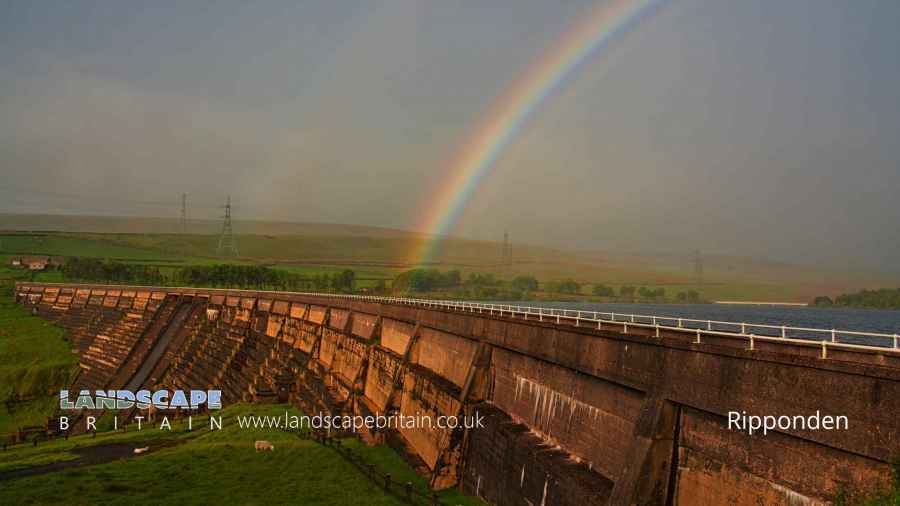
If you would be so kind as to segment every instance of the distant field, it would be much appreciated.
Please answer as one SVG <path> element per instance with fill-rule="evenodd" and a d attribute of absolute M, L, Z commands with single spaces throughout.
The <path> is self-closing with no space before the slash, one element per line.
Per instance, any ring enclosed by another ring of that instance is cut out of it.
<path fill-rule="evenodd" d="M 81 233 L 176 234 L 180 232 L 180 221 L 175 218 L 141 217 L 92 216 L 82 215 L 40 215 L 0 213 L 0 230 L 31 231 L 52 231 Z M 408 237 L 418 235 L 402 230 L 358 225 L 242 220 L 234 220 L 235 230 L 240 233 L 255 235 L 307 235 L 316 236 L 329 235 L 375 237 Z M 215 235 L 221 231 L 222 224 L 220 220 L 191 219 L 188 224 L 187 233 L 199 235 Z"/>
<path fill-rule="evenodd" d="M 77 256 L 112 258 L 147 261 L 180 259 L 180 256 L 164 247 L 150 248 L 141 248 L 117 243 L 111 238 L 87 234 L 82 235 L 68 234 L 43 234 L 25 235 L 3 234 L 0 237 L 0 253 L 9 254 L 23 254 Z"/>
<path fill-rule="evenodd" d="M 616 287 L 627 285 L 663 288 L 672 296 L 679 291 L 698 290 L 706 300 L 753 300 L 787 302 L 807 302 L 817 295 L 834 295 L 861 289 L 900 286 L 900 277 L 866 272 L 838 272 L 740 257 L 704 256 L 703 286 L 695 284 L 693 258 L 689 251 L 655 255 L 573 251 L 513 243 L 513 264 L 505 268 L 499 265 L 501 243 L 450 238 L 445 240 L 435 264 L 429 266 L 444 270 L 460 269 L 464 277 L 472 272 L 491 273 L 508 280 L 517 275 L 532 275 L 542 282 L 571 278 L 579 282 L 589 294 L 591 284 L 600 283 Z M 0 232 L 0 254 L 41 254 L 109 258 L 157 266 L 166 273 L 179 266 L 220 263 L 216 255 L 217 238 L 215 222 L 195 222 L 190 234 L 168 233 L 177 229 L 177 220 L 154 218 L 69 217 L 0 215 L 0 230 L 62 230 L 66 232 L 30 233 Z M 397 230 L 345 225 L 237 222 L 235 226 L 240 257 L 232 262 L 264 264 L 302 274 L 332 273 L 347 268 L 353 269 L 361 281 L 359 286 L 370 286 L 378 279 L 390 279 L 400 272 L 417 266 L 412 256 L 423 240 L 422 235 Z"/>

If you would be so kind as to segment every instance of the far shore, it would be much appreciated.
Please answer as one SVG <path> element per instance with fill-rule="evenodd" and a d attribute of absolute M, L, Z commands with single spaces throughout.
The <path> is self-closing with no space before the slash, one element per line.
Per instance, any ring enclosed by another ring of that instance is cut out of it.
<path fill-rule="evenodd" d="M 713 301 L 714 304 L 733 305 L 749 305 L 772 306 L 780 306 L 803 307 L 808 307 L 810 304 L 803 302 L 777 302 L 755 301 L 732 301 L 725 300 L 721 301 Z"/>

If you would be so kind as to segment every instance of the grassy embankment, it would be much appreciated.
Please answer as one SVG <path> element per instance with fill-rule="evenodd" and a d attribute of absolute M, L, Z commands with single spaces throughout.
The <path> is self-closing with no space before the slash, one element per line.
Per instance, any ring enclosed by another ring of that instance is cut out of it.
<path fill-rule="evenodd" d="M 0 455 L 0 472 L 68 460 L 75 460 L 86 447 L 114 443 L 126 443 L 135 447 L 150 446 L 150 454 L 90 466 L 72 467 L 46 474 L 19 478 L 4 483 L 0 490 L 0 504 L 180 504 L 361 504 L 384 505 L 407 504 L 396 496 L 386 493 L 379 482 L 373 482 L 362 471 L 334 449 L 280 430 L 240 428 L 235 417 L 249 415 L 281 415 L 286 411 L 297 414 L 291 406 L 234 405 L 214 414 L 223 416 L 223 430 L 209 430 L 204 415 L 194 420 L 194 431 L 187 433 L 184 419 L 177 421 L 169 431 L 146 425 L 142 431 L 100 434 L 94 439 L 87 435 L 19 449 Z M 395 453 L 385 446 L 367 447 L 353 438 L 342 441 L 367 462 L 375 465 L 380 473 L 390 473 L 393 480 L 401 483 L 412 482 L 415 490 L 426 492 L 427 484 Z M 482 504 L 479 500 L 452 489 L 438 494 L 443 504 Z M 276 449 L 272 452 L 256 452 L 252 446 L 259 438 L 271 441 Z"/>
<path fill-rule="evenodd" d="M 43 425 L 46 417 L 52 415 L 59 390 L 69 385 L 77 371 L 78 357 L 72 353 L 69 343 L 63 339 L 63 330 L 38 317 L 30 315 L 22 306 L 14 304 L 11 291 L 13 279 L 21 273 L 0 267 L 0 350 L 0 430 L 0 437 L 23 427 Z M 53 280 L 52 275 L 44 280 Z"/>

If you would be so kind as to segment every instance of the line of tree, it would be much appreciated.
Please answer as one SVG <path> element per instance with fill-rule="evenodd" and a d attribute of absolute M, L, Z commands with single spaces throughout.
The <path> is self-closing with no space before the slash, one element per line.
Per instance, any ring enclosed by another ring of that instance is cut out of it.
<path fill-rule="evenodd" d="M 519 275 L 509 281 L 504 281 L 489 273 L 471 273 L 463 280 L 459 272 L 455 270 L 443 272 L 434 268 L 417 268 L 400 273 L 395 278 L 392 285 L 392 290 L 395 294 L 431 292 L 441 292 L 454 298 L 518 300 L 532 298 L 539 292 L 563 296 L 582 295 L 582 285 L 573 279 L 553 280 L 542 284 L 532 275 Z M 595 296 L 630 302 L 635 300 L 654 301 L 666 300 L 666 289 L 661 287 L 653 288 L 645 286 L 638 287 L 629 285 L 621 286 L 617 292 L 613 287 L 600 283 L 594 283 L 591 288 L 591 293 Z M 674 297 L 679 303 L 698 303 L 702 301 L 699 293 L 695 290 L 679 291 Z"/>
<path fill-rule="evenodd" d="M 701 302 L 701 298 L 699 292 L 693 290 L 689 290 L 685 292 L 680 292 L 676 295 L 676 299 L 680 302 L 695 303 Z"/>
<path fill-rule="evenodd" d="M 620 299 L 631 301 L 636 299 L 651 300 L 664 300 L 666 296 L 666 292 L 664 288 L 651 288 L 643 286 L 639 287 L 628 285 L 624 285 L 619 288 L 618 297 Z M 702 302 L 700 293 L 695 290 L 680 291 L 675 295 L 675 299 L 679 302 L 686 303 L 697 303 Z M 601 284 L 596 284 L 593 289 L 594 295 L 608 297 L 616 297 L 616 292 L 611 287 Z"/>
<path fill-rule="evenodd" d="M 900 288 L 893 289 L 863 290 L 855 293 L 838 295 L 834 300 L 827 296 L 819 296 L 814 299 L 813 305 L 821 307 L 828 307 L 832 306 L 843 307 L 869 308 L 888 309 L 900 309 Z"/>
<path fill-rule="evenodd" d="M 496 278 L 494 274 L 490 273 L 482 274 L 484 273 L 471 273 L 464 284 L 469 286 L 486 287 L 500 287 L 503 283 L 500 279 Z"/>
<path fill-rule="evenodd" d="M 533 292 L 538 290 L 539 286 L 538 280 L 532 276 L 518 276 L 512 280 L 511 285 L 513 289 L 518 290 L 524 292 Z"/>
<path fill-rule="evenodd" d="M 580 293 L 581 287 L 579 283 L 572 279 L 565 279 L 567 280 L 555 281 L 550 281 L 545 284 L 545 291 L 551 293 L 576 295 Z"/>
<path fill-rule="evenodd" d="M 430 268 L 428 269 L 414 269 L 400 273 L 395 278 L 392 285 L 394 290 L 400 292 L 426 292 L 440 289 L 457 287 L 461 285 L 462 280 L 460 271 L 454 270 L 442 272 L 437 269 Z"/>
<path fill-rule="evenodd" d="M 261 265 L 218 264 L 207 266 L 187 266 L 178 271 L 177 278 L 184 284 L 191 286 L 201 286 L 239 288 L 273 289 L 282 290 L 312 290 L 346 292 L 352 292 L 355 286 L 355 271 L 348 269 L 335 273 L 322 273 L 309 277 L 298 274 Z"/>
<path fill-rule="evenodd" d="M 432 268 L 419 268 L 402 272 L 395 277 L 392 284 L 392 292 L 398 294 L 424 292 L 442 292 L 453 298 L 482 300 L 487 299 L 520 300 L 527 297 L 531 293 L 537 291 L 539 286 L 537 279 L 531 276 L 520 276 L 507 283 L 491 273 L 471 273 L 464 279 L 458 270 L 442 271 Z"/>
<path fill-rule="evenodd" d="M 108 260 L 93 258 L 85 258 L 73 257 L 68 259 L 62 268 L 62 272 L 65 279 L 75 281 L 88 281 L 129 284 L 155 285 L 164 284 L 165 279 L 158 267 L 136 264 L 129 264 Z"/>
<path fill-rule="evenodd" d="M 209 265 L 193 265 L 175 269 L 171 278 L 167 278 L 158 267 L 93 258 L 72 257 L 67 260 L 62 270 L 65 279 L 71 281 L 81 281 L 149 285 L 164 285 L 172 282 L 186 286 L 226 288 L 287 290 L 295 291 L 310 290 L 344 292 L 352 292 L 356 284 L 356 276 L 353 270 L 347 269 L 333 273 L 321 273 L 307 277 L 303 275 L 260 265 L 221 264 Z"/>
<path fill-rule="evenodd" d="M 602 284 L 593 284 L 592 291 L 595 296 L 610 297 L 615 297 L 615 292 L 613 288 L 609 286 Z"/>
<path fill-rule="evenodd" d="M 216 265 L 207 265 L 189 266 L 182 268 L 178 271 L 177 278 L 180 283 L 189 286 L 229 287 L 254 288 L 261 289 L 281 284 L 282 279 L 278 279 L 280 274 L 273 269 L 264 266 L 246 265 L 220 264 Z"/>
<path fill-rule="evenodd" d="M 638 290 L 638 294 L 641 298 L 648 299 L 661 299 L 665 297 L 665 288 L 658 288 L 654 289 L 641 286 Z"/>

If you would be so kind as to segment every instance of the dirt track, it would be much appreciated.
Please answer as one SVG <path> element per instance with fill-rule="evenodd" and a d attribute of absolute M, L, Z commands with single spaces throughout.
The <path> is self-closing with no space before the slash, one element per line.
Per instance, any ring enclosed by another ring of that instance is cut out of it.
<path fill-rule="evenodd" d="M 173 446 L 176 442 L 153 440 L 143 442 L 117 443 L 104 444 L 74 449 L 70 451 L 80 457 L 76 460 L 66 461 L 4 472 L 0 472 L 0 482 L 15 479 L 55 472 L 68 468 L 101 464 L 121 459 L 134 458 L 144 456 L 166 447 Z M 147 452 L 140 454 L 134 454 L 134 448 L 141 448 L 146 446 L 150 448 Z"/>

